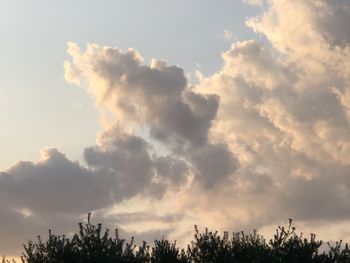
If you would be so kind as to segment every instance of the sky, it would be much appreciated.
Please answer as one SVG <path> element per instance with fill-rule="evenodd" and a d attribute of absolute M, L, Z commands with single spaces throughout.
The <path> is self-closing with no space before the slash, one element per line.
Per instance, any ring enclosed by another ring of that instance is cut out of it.
<path fill-rule="evenodd" d="M 0 30 L 1 34 L 0 53 L 1 58 L 0 69 L 3 73 L 1 78 L 0 119 L 3 125 L 0 137 L 1 148 L 0 153 L 0 168 L 5 169 L 19 159 L 34 160 L 38 158 L 39 149 L 50 146 L 59 148 L 74 159 L 80 158 L 82 150 L 85 146 L 93 143 L 99 130 L 98 115 L 86 93 L 79 89 L 73 89 L 65 82 L 62 64 L 68 57 L 66 52 L 67 42 L 73 41 L 83 46 L 87 43 L 97 43 L 101 45 L 116 46 L 123 49 L 135 46 L 148 61 L 154 57 L 165 58 L 175 64 L 185 68 L 187 73 L 193 72 L 199 65 L 205 73 L 214 72 L 222 63 L 220 56 L 221 52 L 230 46 L 230 41 L 224 38 L 224 31 L 232 32 L 232 36 L 244 38 L 254 33 L 244 27 L 246 17 L 257 12 L 238 1 L 221 1 L 219 5 L 211 1 L 150 1 L 113 1 L 109 0 L 97 1 L 46 1 L 42 0 L 26 1 L 6 1 L 0 0 Z M 57 128 L 57 123 L 61 123 L 69 136 L 62 136 L 62 130 Z M 215 19 L 215 23 L 208 23 L 211 17 Z M 192 12 L 200 7 L 201 12 Z"/>
<path fill-rule="evenodd" d="M 350 22 L 350 3 L 346 0 L 294 0 L 155 1 L 38 1 L 0 1 L 0 124 L 0 253 L 8 255 L 18 255 L 22 243 L 38 234 L 45 236 L 49 228 L 58 233 L 71 233 L 89 212 L 93 212 L 93 220 L 111 227 L 119 227 L 126 236 L 134 235 L 149 241 L 164 236 L 184 243 L 193 235 L 193 224 L 214 229 L 234 231 L 258 229 L 262 233 L 270 234 L 272 228 L 293 218 L 304 233 L 315 232 L 323 239 L 332 240 L 340 239 L 349 240 L 350 198 L 349 156 L 350 152 L 350 35 L 347 27 Z"/>

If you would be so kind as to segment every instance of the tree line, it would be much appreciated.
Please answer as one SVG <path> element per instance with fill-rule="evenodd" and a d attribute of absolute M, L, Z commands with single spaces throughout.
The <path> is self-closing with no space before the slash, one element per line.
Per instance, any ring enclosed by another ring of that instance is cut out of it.
<path fill-rule="evenodd" d="M 224 232 L 223 236 L 219 235 L 217 231 L 212 232 L 207 229 L 201 233 L 195 225 L 194 238 L 186 248 L 179 248 L 175 242 L 171 242 L 165 239 L 155 240 L 152 246 L 144 242 L 140 245 L 134 244 L 134 237 L 129 242 L 119 236 L 117 228 L 112 236 L 109 230 L 103 228 L 101 224 L 94 225 L 90 222 L 90 213 L 86 224 L 79 223 L 79 231 L 70 238 L 63 235 L 55 235 L 50 230 L 47 240 L 43 241 L 39 235 L 37 241 L 29 240 L 24 246 L 24 251 L 21 257 L 22 263 L 232 263 L 268 263 L 291 262 L 295 263 L 312 262 L 322 263 L 335 262 L 350 262 L 350 250 L 348 244 L 343 245 L 341 240 L 332 245 L 328 243 L 329 249 L 321 252 L 320 248 L 324 241 L 317 240 L 315 234 L 310 234 L 309 238 L 304 237 L 303 234 L 297 234 L 290 218 L 288 227 L 279 226 L 273 238 L 267 241 L 264 237 L 255 231 L 249 234 L 242 232 L 232 233 Z M 3 258 L 2 263 L 13 263 L 16 261 Z"/>

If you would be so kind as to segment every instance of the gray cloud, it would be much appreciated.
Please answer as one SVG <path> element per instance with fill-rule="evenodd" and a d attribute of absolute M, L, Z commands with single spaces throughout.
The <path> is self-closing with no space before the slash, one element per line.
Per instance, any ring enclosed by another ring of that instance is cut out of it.
<path fill-rule="evenodd" d="M 144 190 L 150 183 L 154 173 L 153 170 L 153 163 L 147 151 L 147 143 L 140 138 L 132 136 L 122 135 L 117 140 L 110 142 L 108 150 L 98 146 L 86 148 L 84 153 L 85 159 L 90 168 L 94 170 L 94 172 L 100 176 L 110 175 L 115 178 L 113 195 L 116 200 L 130 197 Z"/>
<path fill-rule="evenodd" d="M 348 25 L 350 22 L 350 10 L 348 1 L 344 0 L 337 0 L 332 2 L 332 4 L 322 2 L 317 4 L 310 2 L 311 8 L 314 8 L 315 17 L 314 20 L 315 25 L 318 31 L 334 46 L 338 45 L 345 46 L 349 44 L 350 34 L 348 29 Z"/>
<path fill-rule="evenodd" d="M 211 122 L 215 117 L 218 106 L 218 97 L 214 95 L 200 94 L 192 92 L 188 86 L 183 70 L 175 66 L 168 66 L 166 62 L 153 59 L 150 66 L 143 64 L 143 58 L 136 50 L 130 49 L 124 53 L 119 49 L 94 45 L 88 45 L 86 53 L 82 53 L 75 44 L 70 44 L 68 51 L 72 58 L 72 62 L 65 62 L 66 79 L 73 83 L 87 82 L 89 92 L 93 94 L 99 105 L 104 106 L 116 113 L 117 119 L 127 123 L 133 122 L 139 124 L 146 123 L 154 131 L 151 135 L 157 135 L 168 141 L 173 138 L 192 144 L 206 143 L 208 130 Z"/>
<path fill-rule="evenodd" d="M 224 182 L 226 178 L 233 176 L 235 172 L 239 165 L 238 162 L 233 155 L 227 148 L 225 145 L 213 144 L 215 145 L 207 145 L 201 148 L 195 149 L 192 159 L 196 170 L 195 174 L 196 174 L 195 180 L 199 181 L 203 185 L 205 189 L 211 189 L 219 183 Z"/>
<path fill-rule="evenodd" d="M 194 92 L 188 85 L 182 69 L 174 66 L 168 66 L 166 62 L 153 59 L 150 66 L 144 64 L 141 56 L 136 50 L 129 50 L 124 53 L 119 49 L 94 45 L 89 45 L 83 54 L 75 44 L 70 44 L 68 51 L 72 58 L 72 62 L 65 62 L 66 79 L 73 83 L 87 83 L 87 89 L 98 102 L 98 107 L 106 107 L 115 113 L 116 119 L 126 125 L 135 125 L 139 126 L 147 125 L 150 131 L 149 136 L 163 144 L 173 156 L 179 155 L 192 165 L 199 180 L 207 181 L 206 188 L 213 187 L 219 179 L 224 179 L 232 175 L 236 170 L 238 162 L 228 150 L 224 153 L 224 142 L 216 145 L 210 142 L 208 136 L 211 125 L 216 116 L 219 105 L 219 96 L 210 94 Z M 208 153 L 212 149 L 220 149 L 221 160 L 212 161 L 213 166 L 211 170 L 216 172 L 215 180 L 209 180 L 209 175 L 203 170 L 204 162 L 199 159 L 201 154 Z M 88 148 L 86 155 L 88 163 L 93 165 L 93 159 L 99 159 L 102 153 Z M 125 159 L 116 166 L 124 165 L 129 167 Z M 146 168 L 144 172 L 146 178 L 149 170 Z M 139 164 L 139 168 L 133 168 L 142 170 L 144 166 Z M 134 173 L 129 171 L 124 174 Z"/>
<path fill-rule="evenodd" d="M 325 166 L 321 164 L 319 164 L 316 171 L 319 176 L 312 179 L 308 179 L 300 177 L 289 180 L 287 185 L 285 185 L 284 197 L 282 198 L 281 203 L 288 212 L 295 217 L 304 220 L 318 220 L 323 219 L 331 221 L 335 221 L 348 220 L 350 213 L 350 198 L 349 191 L 350 187 L 349 168 L 348 166 L 332 167 L 332 165 Z"/>
<path fill-rule="evenodd" d="M 113 204 L 113 199 L 111 199 L 109 193 L 115 183 L 112 177 L 105 176 L 98 178 L 94 173 L 74 162 L 70 161 L 61 153 L 55 149 L 44 150 L 43 159 L 37 163 L 27 162 L 20 162 L 16 164 L 0 176 L 0 191 L 1 199 L 11 207 L 24 208 L 28 209 L 35 213 L 50 213 L 54 212 L 81 213 L 107 206 Z"/>

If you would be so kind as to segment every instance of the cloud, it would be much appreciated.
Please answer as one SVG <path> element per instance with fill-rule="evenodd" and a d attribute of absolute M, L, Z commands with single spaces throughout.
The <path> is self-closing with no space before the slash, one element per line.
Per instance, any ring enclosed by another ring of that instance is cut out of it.
<path fill-rule="evenodd" d="M 225 29 L 223 33 L 223 38 L 230 41 L 233 39 L 233 32 L 229 30 Z"/>
<path fill-rule="evenodd" d="M 196 149 L 192 156 L 193 162 L 196 168 L 196 175 L 195 179 L 203 185 L 205 189 L 211 189 L 219 183 L 225 182 L 229 178 L 234 176 L 235 172 L 239 165 L 238 161 L 235 158 L 225 145 L 216 144 L 206 145 L 206 146 L 199 149 Z"/>
<path fill-rule="evenodd" d="M 0 217 L 13 230 L 17 224 L 28 224 L 28 228 L 23 228 L 23 235 L 29 235 L 31 225 L 34 231 L 49 224 L 50 220 L 58 216 L 54 223 L 62 220 L 61 229 L 68 229 L 73 220 L 77 220 L 88 211 L 97 211 L 97 217 L 108 224 L 120 221 L 128 232 L 138 232 L 130 225 L 155 222 L 168 234 L 180 237 L 196 223 L 216 228 L 240 230 L 267 226 L 291 217 L 308 224 L 330 224 L 350 222 L 350 182 L 349 177 L 350 129 L 350 36 L 346 26 L 350 21 L 350 6 L 348 1 L 270 0 L 264 5 L 262 15 L 247 20 L 247 25 L 262 37 L 263 41 L 255 40 L 236 41 L 222 56 L 224 64 L 220 70 L 210 76 L 202 76 L 196 84 L 189 83 L 182 69 L 163 60 L 154 59 L 147 63 L 135 48 L 124 51 L 117 48 L 88 44 L 84 52 L 74 42 L 68 45 L 69 60 L 64 63 L 66 80 L 85 89 L 95 102 L 97 109 L 107 111 L 112 114 L 113 123 L 98 136 L 96 144 L 85 148 L 83 163 L 72 162 L 56 149 L 46 150 L 38 162 L 19 162 L 0 174 L 0 207 L 3 212 Z M 152 236 L 154 229 L 144 235 Z"/>
<path fill-rule="evenodd" d="M 114 113 L 117 121 L 128 127 L 133 126 L 138 128 L 147 127 L 149 131 L 148 136 L 162 144 L 170 153 L 166 158 L 184 159 L 195 171 L 195 180 L 209 179 L 209 175 L 203 172 L 204 163 L 200 158 L 200 154 L 208 154 L 212 150 L 221 156 L 223 161 L 212 161 L 215 166 L 211 169 L 216 171 L 216 175 L 210 176 L 218 180 L 231 176 L 238 167 L 238 163 L 232 153 L 226 150 L 224 143 L 216 145 L 211 143 L 208 139 L 208 134 L 219 107 L 219 96 L 212 94 L 194 92 L 188 84 L 182 69 L 174 66 L 169 66 L 165 61 L 153 59 L 149 65 L 144 64 L 144 60 L 136 50 L 130 49 L 125 52 L 115 48 L 107 47 L 101 47 L 95 44 L 89 44 L 86 51 L 82 53 L 76 45 L 71 43 L 67 51 L 72 57 L 72 61 L 64 63 L 67 80 L 73 83 L 84 83 L 87 90 L 97 102 L 97 107 L 107 108 Z M 92 161 L 101 157 L 102 153 L 89 148 L 86 153 L 88 164 L 96 165 Z M 131 168 L 131 163 L 129 164 L 124 160 L 119 163 L 113 161 L 115 165 L 128 167 L 127 169 L 140 169 L 139 174 L 142 170 L 146 178 L 149 173 L 147 168 L 143 171 L 143 165 L 135 165 Z M 112 143 L 117 145 L 115 149 L 129 149 L 129 146 L 119 145 L 117 137 Z M 137 163 L 138 153 L 143 152 L 138 149 L 134 152 L 136 160 L 130 162 Z M 125 171 L 126 177 L 132 177 L 133 171 Z M 209 181 L 207 187 L 215 186 L 214 181 Z M 112 168 L 108 164 L 102 162 L 101 167 L 106 166 Z M 136 186 L 136 182 L 132 182 L 129 187 Z M 79 80 L 68 78 L 75 75 Z M 219 168 L 225 162 L 230 162 L 223 165 L 227 168 Z M 182 166 L 186 166 L 183 161 Z"/>
<path fill-rule="evenodd" d="M 243 2 L 244 2 L 251 5 L 255 6 L 259 6 L 263 5 L 263 0 L 243 0 Z"/>
<path fill-rule="evenodd" d="M 349 83 L 349 39 L 347 33 L 342 34 L 336 31 L 343 29 L 342 25 L 349 22 L 349 4 L 344 1 L 273 1 L 268 1 L 267 9 L 261 16 L 247 20 L 247 25 L 267 39 L 269 45 L 255 40 L 235 42 L 229 51 L 223 53 L 224 67 L 213 75 L 203 79 L 196 87 L 195 91 L 214 93 L 220 97 L 220 106 L 209 137 L 213 141 L 225 141 L 230 149 L 239 159 L 240 167 L 235 176 L 236 184 L 231 190 L 236 192 L 230 195 L 224 189 L 216 197 L 210 196 L 203 201 L 203 208 L 198 208 L 202 213 L 215 202 L 224 204 L 213 209 L 217 212 L 226 211 L 229 219 L 239 213 L 241 217 L 235 225 L 263 225 L 273 221 L 277 222 L 283 218 L 294 217 L 310 222 L 317 220 L 336 221 L 349 219 L 348 173 L 349 165 L 349 118 L 347 98 Z M 240 204 L 238 208 L 224 208 L 230 204 Z"/>
<path fill-rule="evenodd" d="M 216 116 L 219 105 L 219 97 L 213 94 L 197 93 L 189 85 L 182 69 L 175 66 L 169 66 L 166 61 L 153 59 L 148 66 L 135 48 L 124 52 L 116 48 L 104 47 L 93 44 L 88 45 L 86 52 L 81 52 L 77 44 L 69 43 L 68 52 L 72 57 L 72 61 L 64 63 L 66 81 L 83 86 L 96 103 L 97 108 L 107 110 L 112 114 L 114 122 L 98 135 L 96 145 L 84 148 L 84 160 L 82 164 L 68 160 L 64 154 L 55 149 L 48 149 L 43 151 L 41 160 L 37 162 L 19 162 L 1 174 L 0 185 L 2 201 L 22 220 L 31 220 L 38 217 L 45 222 L 55 215 L 70 215 L 76 219 L 90 211 L 96 211 L 105 216 L 116 206 L 140 196 L 160 203 L 171 195 L 179 194 L 193 185 L 204 191 L 213 190 L 226 181 L 232 179 L 239 165 L 237 159 L 224 142 L 214 143 L 209 140 L 209 131 Z"/>
<path fill-rule="evenodd" d="M 144 64 L 143 59 L 137 50 L 131 49 L 124 53 L 117 48 L 103 47 L 93 44 L 88 45 L 86 52 L 82 53 L 76 45 L 70 42 L 68 52 L 72 57 L 72 62 L 65 62 L 65 74 L 67 81 L 74 83 L 86 83 L 87 90 L 96 101 L 98 106 L 106 107 L 115 113 L 117 119 L 126 124 L 135 123 L 139 125 L 146 124 L 150 127 L 152 135 L 158 139 L 179 141 L 192 144 L 201 144 L 206 143 L 208 130 L 211 122 L 214 118 L 218 107 L 218 98 L 214 95 L 193 93 L 188 85 L 183 70 L 175 66 L 168 66 L 165 61 L 153 59 L 149 66 Z"/>
<path fill-rule="evenodd" d="M 77 163 L 68 160 L 64 155 L 55 149 L 47 149 L 42 152 L 42 158 L 38 163 L 26 162 L 19 162 L 13 166 L 3 174 L 1 174 L 0 180 L 1 198 L 3 202 L 13 207 L 28 209 L 34 213 L 66 212 L 69 213 L 85 213 L 86 211 L 93 210 L 113 204 L 113 200 L 108 196 L 114 183 L 112 177 L 104 176 L 100 179 L 92 172 L 82 167 Z"/>

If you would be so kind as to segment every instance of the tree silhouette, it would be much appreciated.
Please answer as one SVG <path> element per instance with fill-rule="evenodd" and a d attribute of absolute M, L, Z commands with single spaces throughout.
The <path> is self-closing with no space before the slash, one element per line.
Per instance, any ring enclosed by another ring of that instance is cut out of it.
<path fill-rule="evenodd" d="M 333 247 L 328 242 L 329 250 L 321 253 L 319 251 L 322 241 L 317 240 L 315 234 L 311 234 L 309 239 L 304 237 L 302 233 L 297 234 L 290 218 L 287 227 L 278 227 L 274 236 L 268 242 L 255 231 L 248 235 L 243 232 L 232 233 L 224 232 L 223 236 L 219 235 L 217 231 L 212 232 L 207 229 L 201 234 L 196 225 L 194 239 L 185 249 L 177 248 L 176 241 L 172 243 L 166 239 L 156 240 L 152 248 L 144 241 L 141 246 L 134 244 L 134 237 L 129 242 L 120 238 L 117 228 L 112 238 L 108 229 L 103 229 L 101 224 L 94 225 L 90 222 L 90 213 L 86 224 L 79 223 L 79 231 L 70 238 L 63 235 L 54 235 L 50 229 L 48 239 L 43 242 L 39 235 L 36 242 L 29 240 L 24 246 L 24 251 L 21 259 L 22 263 L 110 263 L 114 262 L 120 263 L 229 263 L 233 262 L 237 263 L 277 263 L 281 262 L 292 263 L 306 263 L 310 262 L 321 263 L 335 263 L 350 262 L 350 252 L 348 244 L 342 245 L 342 241 L 337 242 Z M 3 258 L 2 263 L 14 263 L 8 260 Z"/>

